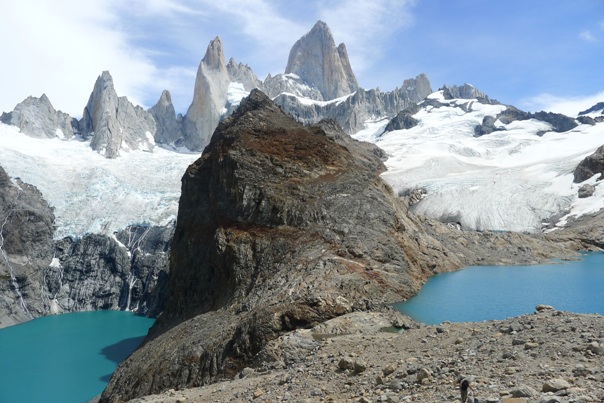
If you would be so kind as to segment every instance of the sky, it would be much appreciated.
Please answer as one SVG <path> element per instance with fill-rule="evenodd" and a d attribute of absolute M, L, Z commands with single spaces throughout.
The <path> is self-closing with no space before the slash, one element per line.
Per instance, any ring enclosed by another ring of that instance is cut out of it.
<path fill-rule="evenodd" d="M 146 108 L 154 105 L 165 88 L 170 91 L 177 112 L 185 113 L 192 99 L 196 71 L 211 39 L 221 37 L 226 58 L 249 65 L 260 79 L 284 72 L 290 49 L 319 20 L 326 21 L 337 44 L 344 42 L 360 87 L 388 91 L 401 86 L 404 80 L 425 72 L 435 91 L 441 86 L 469 83 L 501 102 L 530 111 L 547 110 L 573 115 L 604 99 L 604 0 L 291 0 L 86 0 L 22 0 L 16 1 L 0 0 L 0 36 L 2 40 L 2 60 L 0 64 L 0 111 L 9 111 L 28 96 L 47 95 L 55 108 L 80 118 L 97 78 L 105 69 L 112 74 L 117 93 Z"/>

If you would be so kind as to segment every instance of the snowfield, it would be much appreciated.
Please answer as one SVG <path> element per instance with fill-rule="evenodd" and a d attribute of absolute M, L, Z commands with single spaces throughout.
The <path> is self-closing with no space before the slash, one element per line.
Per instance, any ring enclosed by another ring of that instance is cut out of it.
<path fill-rule="evenodd" d="M 75 139 L 68 141 L 58 139 L 35 139 L 20 133 L 18 128 L 0 123 L 0 164 L 11 177 L 20 179 L 37 187 L 54 210 L 57 229 L 54 237 L 58 239 L 67 236 L 77 237 L 89 233 L 110 234 L 131 224 L 164 225 L 176 219 L 180 190 L 181 179 L 188 165 L 199 157 L 200 153 L 191 154 L 177 153 L 156 146 L 153 153 L 141 151 L 122 152 L 120 158 L 106 159 L 91 149 L 88 142 Z"/>
<path fill-rule="evenodd" d="M 564 226 L 570 217 L 596 212 L 604 207 L 604 188 L 592 178 L 586 182 L 596 185 L 596 193 L 590 198 L 578 199 L 579 184 L 573 184 L 573 172 L 577 164 L 604 143 L 604 122 L 595 126 L 581 125 L 566 133 L 548 132 L 540 137 L 535 133 L 550 130 L 549 124 L 536 120 L 518 121 L 505 125 L 498 121 L 495 126 L 506 128 L 478 138 L 474 137 L 474 128 L 487 115 L 495 116 L 506 107 L 499 105 L 485 105 L 471 99 L 445 100 L 438 91 L 429 97 L 452 105 L 443 107 L 425 107 L 413 116 L 421 122 L 414 128 L 381 134 L 389 120 L 383 119 L 366 123 L 368 128 L 353 135 L 356 139 L 373 142 L 386 151 L 389 156 L 383 178 L 401 195 L 416 189 L 425 189 L 428 194 L 412 209 L 417 213 L 445 221 L 458 222 L 468 229 L 506 231 L 538 232 L 553 224 Z M 18 127 L 0 124 L 0 164 L 12 178 L 18 178 L 37 187 L 55 211 L 57 231 L 55 238 L 67 236 L 79 237 L 87 233 L 110 234 L 131 224 L 164 225 L 176 219 L 180 190 L 180 180 L 186 169 L 201 154 L 176 152 L 155 147 L 154 152 L 126 151 L 117 159 L 106 159 L 91 149 L 88 142 L 77 139 L 36 139 L 20 133 Z M 241 85 L 230 85 L 229 102 L 237 104 L 246 93 Z M 344 97 L 333 102 L 343 102 Z M 460 108 L 463 103 L 467 112 Z"/>
<path fill-rule="evenodd" d="M 421 122 L 411 129 L 382 133 L 387 121 L 369 122 L 366 130 L 357 133 L 352 137 L 374 143 L 386 151 L 389 157 L 383 177 L 399 195 L 422 187 L 428 194 L 412 209 L 417 213 L 445 221 L 460 222 L 464 228 L 482 230 L 538 232 L 552 222 L 563 225 L 569 217 L 597 211 L 604 207 L 604 188 L 597 186 L 595 195 L 586 199 L 577 199 L 579 184 L 573 184 L 573 172 L 578 163 L 604 143 L 604 124 L 582 125 L 566 133 L 547 132 L 541 138 L 535 133 L 551 129 L 548 124 L 537 120 L 517 121 L 504 126 L 500 121 L 495 125 L 507 129 L 475 138 L 474 129 L 486 115 L 496 116 L 505 107 L 501 105 L 485 105 L 472 100 L 462 99 L 445 101 L 441 94 L 435 93 L 430 96 L 453 106 L 436 108 L 430 106 L 423 108 L 413 116 Z M 454 105 L 469 104 L 469 113 Z M 595 185 L 595 177 L 586 182 Z"/>

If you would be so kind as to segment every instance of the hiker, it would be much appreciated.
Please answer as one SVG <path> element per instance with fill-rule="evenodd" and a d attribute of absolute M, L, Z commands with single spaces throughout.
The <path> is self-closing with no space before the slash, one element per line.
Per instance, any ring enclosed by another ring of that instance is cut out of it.
<path fill-rule="evenodd" d="M 471 389 L 474 393 L 474 391 L 470 385 L 470 384 L 469 380 L 464 378 L 465 379 L 462 379 L 459 385 L 461 394 L 461 403 L 465 403 L 467 402 L 468 394 L 468 389 Z"/>

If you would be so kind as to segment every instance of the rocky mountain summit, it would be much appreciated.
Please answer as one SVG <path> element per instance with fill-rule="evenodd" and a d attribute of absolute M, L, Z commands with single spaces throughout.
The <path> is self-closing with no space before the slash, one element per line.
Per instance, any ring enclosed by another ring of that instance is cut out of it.
<path fill-rule="evenodd" d="M 170 276 L 166 308 L 155 324 L 143 346 L 118 368 L 101 398 L 101 402 L 121 402 L 147 394 L 202 385 L 233 377 L 246 367 L 273 368 L 282 365 L 284 349 L 274 342 L 297 329 L 306 329 L 351 312 L 379 310 L 382 304 L 411 297 L 433 273 L 451 270 L 477 262 L 531 262 L 550 256 L 565 256 L 581 246 L 576 242 L 568 241 L 555 244 L 546 239 L 515 234 L 467 233 L 408 214 L 407 207 L 378 176 L 383 169 L 380 150 L 369 144 L 352 140 L 333 122 L 323 122 L 315 126 L 303 126 L 282 111 L 261 92 L 253 90 L 231 117 L 220 123 L 202 157 L 189 167 L 184 176 L 178 219 L 170 256 Z"/>
<path fill-rule="evenodd" d="M 125 97 L 118 97 L 114 88 L 113 79 L 108 71 L 104 71 L 98 78 L 83 113 L 83 117 L 79 123 L 80 133 L 84 138 L 91 137 L 91 148 L 108 158 L 116 158 L 122 149 L 140 149 L 152 151 L 154 144 L 153 136 L 156 131 L 156 124 L 152 115 L 139 106 L 135 106 Z"/>
<path fill-rule="evenodd" d="M 294 44 L 290 52 L 285 74 L 294 74 L 301 78 L 304 83 L 310 86 L 315 86 L 320 92 L 323 100 L 332 100 L 355 92 L 358 88 L 358 84 L 351 67 L 344 42 L 336 47 L 334 39 L 328 26 L 322 21 L 318 21 L 311 30 Z"/>
<path fill-rule="evenodd" d="M 344 44 L 336 45 L 332 34 L 326 23 L 318 21 L 310 31 L 296 42 L 291 49 L 284 74 L 268 75 L 264 81 L 258 79 L 250 67 L 231 58 L 226 64 L 221 38 L 217 37 L 210 41 L 205 54 L 198 67 L 192 101 L 185 115 L 176 114 L 169 91 L 163 91 L 157 103 L 148 110 L 130 103 L 126 97 L 117 95 L 110 72 L 104 72 L 99 76 L 79 122 L 64 113 L 55 111 L 47 97 L 26 100 L 17 106 L 13 112 L 3 114 L 0 121 L 20 127 L 23 133 L 34 136 L 70 138 L 76 133 L 89 140 L 92 148 L 108 158 L 116 158 L 123 152 L 134 150 L 152 151 L 156 144 L 179 150 L 201 151 L 207 144 L 218 123 L 233 112 L 242 98 L 255 88 L 261 89 L 286 111 L 303 123 L 314 124 L 325 118 L 335 119 L 348 133 L 363 129 L 367 120 L 385 116 L 392 117 L 408 106 L 419 101 L 432 92 L 428 78 L 422 74 L 413 79 L 405 80 L 401 87 L 389 92 L 382 92 L 377 89 L 365 90 L 359 87 Z"/>
<path fill-rule="evenodd" d="M 43 93 L 40 98 L 30 96 L 22 102 L 18 104 L 12 112 L 4 113 L 0 116 L 0 122 L 19 127 L 22 133 L 38 138 L 52 138 L 57 137 L 67 139 L 72 138 L 79 129 L 78 122 L 67 114 L 60 111 L 55 110 L 47 96 Z"/>

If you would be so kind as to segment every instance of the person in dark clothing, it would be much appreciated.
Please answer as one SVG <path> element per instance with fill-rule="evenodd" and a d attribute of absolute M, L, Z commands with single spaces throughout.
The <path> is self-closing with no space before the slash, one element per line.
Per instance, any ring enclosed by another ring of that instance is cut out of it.
<path fill-rule="evenodd" d="M 459 386 L 461 394 L 461 403 L 465 403 L 467 402 L 468 394 L 468 389 L 473 390 L 470 385 L 470 384 L 469 380 L 464 378 L 460 383 Z"/>

